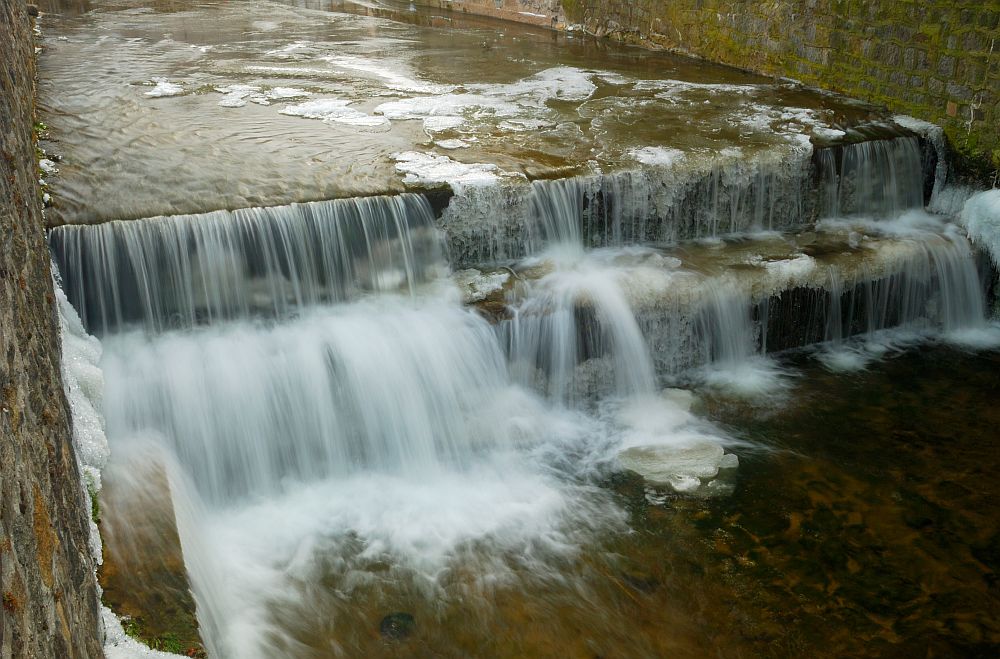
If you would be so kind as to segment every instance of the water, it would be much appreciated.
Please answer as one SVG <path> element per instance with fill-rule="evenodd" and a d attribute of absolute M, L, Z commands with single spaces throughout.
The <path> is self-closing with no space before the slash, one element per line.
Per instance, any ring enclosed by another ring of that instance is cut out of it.
<path fill-rule="evenodd" d="M 165 3 L 148 10 L 127 1 L 96 3 L 49 19 L 42 94 L 64 152 L 51 219 L 50 246 L 66 294 L 60 306 L 78 446 L 94 479 L 110 445 L 106 573 L 157 574 L 147 600 L 177 595 L 176 544 L 181 544 L 205 648 L 214 657 L 861 655 L 927 648 L 964 654 L 997 647 L 996 598 L 985 582 L 995 560 L 996 524 L 989 514 L 988 395 L 1000 333 L 988 317 L 986 262 L 951 218 L 924 210 L 923 143 L 905 130 L 857 127 L 865 108 L 739 73 L 523 28 L 377 3 Z M 993 245 L 991 196 L 971 200 L 964 220 L 977 245 Z M 176 520 L 176 537 L 131 516 L 148 504 L 154 518 Z M 118 605 L 129 599 L 118 585 L 107 593 Z M 146 573 L 142 554 L 161 567 Z"/>
<path fill-rule="evenodd" d="M 351 299 L 370 292 L 410 291 L 438 276 L 445 266 L 442 247 L 428 200 L 419 194 L 342 200 L 184 216 L 152 218 L 139 222 L 110 222 L 94 227 L 62 226 L 50 232 L 50 245 L 69 299 L 80 311 L 81 319 L 91 331 L 104 333 L 134 324 L 156 331 L 255 315 L 280 317 L 309 306 Z"/>
<path fill-rule="evenodd" d="M 700 161 L 738 146 L 746 155 L 778 149 L 772 160 L 820 126 L 851 125 L 884 114 L 848 100 L 814 93 L 767 79 L 666 55 L 655 55 L 531 27 L 478 20 L 439 10 L 407 11 L 406 4 L 356 2 L 146 2 L 142 0 L 46 1 L 44 11 L 39 97 L 51 138 L 42 147 L 61 157 L 58 174 L 47 176 L 53 199 L 49 223 L 84 223 L 186 214 L 404 191 L 404 173 L 396 171 L 400 154 L 413 153 L 425 163 L 410 174 L 418 187 L 444 185 L 470 167 L 488 166 L 504 180 L 549 178 L 647 168 L 664 144 Z"/>

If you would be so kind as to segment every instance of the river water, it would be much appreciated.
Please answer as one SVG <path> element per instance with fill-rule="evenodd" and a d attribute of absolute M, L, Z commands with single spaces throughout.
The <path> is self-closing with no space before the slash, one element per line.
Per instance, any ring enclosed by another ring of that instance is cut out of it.
<path fill-rule="evenodd" d="M 105 475 L 119 500 L 137 479 L 122 462 L 146 455 L 163 465 L 204 646 L 212 657 L 501 656 L 782 656 L 989 655 L 997 646 L 997 518 L 990 507 L 996 449 L 992 406 L 1000 332 L 991 318 L 993 270 L 977 244 L 991 244 L 992 195 L 977 196 L 976 217 L 959 212 L 970 191 L 945 190 L 946 163 L 932 131 L 853 101 L 714 66 L 539 30 L 389 3 L 123 2 L 52 2 L 42 20 L 41 93 L 51 166 L 50 246 L 61 286 L 64 341 L 79 441 L 107 438 L 113 462 Z"/>

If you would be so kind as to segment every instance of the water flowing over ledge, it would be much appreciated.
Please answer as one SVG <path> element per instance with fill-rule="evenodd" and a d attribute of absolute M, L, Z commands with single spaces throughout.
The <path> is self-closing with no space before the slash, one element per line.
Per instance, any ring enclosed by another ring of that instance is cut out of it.
<path fill-rule="evenodd" d="M 218 657 L 370 655 L 377 622 L 409 608 L 462 621 L 442 648 L 488 639 L 503 599 L 545 593 L 545 605 L 572 613 L 575 630 L 612 627 L 634 610 L 601 590 L 619 588 L 633 604 L 649 586 L 642 577 L 620 581 L 615 541 L 634 527 L 615 483 L 630 483 L 632 499 L 655 505 L 731 495 L 754 447 L 698 416 L 705 399 L 719 391 L 735 400 L 763 399 L 790 386 L 772 352 L 814 344 L 828 366 L 864 367 L 852 335 L 874 343 L 886 330 L 960 342 L 996 333 L 986 318 L 983 263 L 961 230 L 924 210 L 929 172 L 941 170 L 927 158 L 927 141 L 894 126 L 860 140 L 832 126 L 860 121 L 834 101 L 800 109 L 796 89 L 720 71 L 652 80 L 641 64 L 624 73 L 533 60 L 539 47 L 462 34 L 465 58 L 423 65 L 408 27 L 376 41 L 367 31 L 383 23 L 297 7 L 265 20 L 251 4 L 209 3 L 219 17 L 245 19 L 247 41 L 200 46 L 162 38 L 162 20 L 181 26 L 191 15 L 99 11 L 83 20 L 155 33 L 156 52 L 197 64 L 170 66 L 172 79 L 155 79 L 156 57 L 136 63 L 151 85 L 121 85 L 117 92 L 143 104 L 122 135 L 147 126 L 154 107 L 169 117 L 198 116 L 230 111 L 234 134 L 260 117 L 295 134 L 340 139 L 331 172 L 357 159 L 412 193 L 54 228 L 49 241 L 69 299 L 83 318 L 64 339 L 84 352 L 71 394 L 97 449 L 102 431 L 119 457 L 151 447 L 162 458 L 206 645 Z M 491 48 L 523 56 L 485 82 L 448 77 Z M 970 203 L 965 223 L 976 245 L 995 245 L 992 199 Z M 265 131 L 251 134 L 275 145 L 274 160 L 308 169 L 301 143 Z M 202 195 L 235 167 L 261 172 L 252 159 L 214 157 L 215 170 L 186 191 Z M 278 195 L 253 202 L 254 186 L 226 188 L 247 205 L 286 201 L 288 176 L 273 176 Z M 450 187 L 449 203 L 439 214 L 420 186 Z M 626 654 L 661 656 L 612 629 Z M 314 25 L 358 40 L 330 42 Z M 514 621 L 533 618 L 533 610 L 515 605 Z M 117 33 L 118 56 L 137 50 Z M 178 174 L 179 148 L 162 157 Z M 174 137 L 152 130 L 146 147 Z M 609 600 L 624 604 L 607 622 Z"/>
<path fill-rule="evenodd" d="M 440 275 L 444 260 L 429 201 L 421 195 L 404 194 L 399 196 L 361 198 L 150 219 L 132 222 L 115 222 L 94 226 L 62 226 L 50 231 L 50 247 L 63 276 L 65 289 L 87 328 L 103 334 L 136 323 L 154 331 L 259 315 L 279 317 L 308 306 L 348 300 L 367 292 L 410 291 Z"/>

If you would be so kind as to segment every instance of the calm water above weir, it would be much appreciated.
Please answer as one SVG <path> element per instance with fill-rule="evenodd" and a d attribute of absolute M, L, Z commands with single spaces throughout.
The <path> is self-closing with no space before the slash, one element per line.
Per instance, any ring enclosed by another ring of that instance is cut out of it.
<path fill-rule="evenodd" d="M 196 608 L 207 653 L 223 659 L 386 657 L 939 656 L 993 656 L 1000 648 L 996 583 L 1000 525 L 994 510 L 1000 329 L 992 318 L 994 268 L 1000 249 L 1000 194 L 949 187 L 946 156 L 933 126 L 735 71 L 548 32 L 389 3 L 143 2 L 51 2 L 42 20 L 41 91 L 52 154 L 49 246 L 59 275 L 64 361 L 79 453 L 96 488 L 110 447 L 104 515 L 109 603 L 123 610 L 177 591 L 144 614 L 147 638 L 175 633 L 159 611 Z"/>
<path fill-rule="evenodd" d="M 403 190 L 404 178 L 424 187 L 457 178 L 472 181 L 495 176 L 536 178 L 638 166 L 682 151 L 706 157 L 733 146 L 748 152 L 785 145 L 819 125 L 850 123 L 870 116 L 866 107 L 723 68 L 516 25 L 470 19 L 455 13 L 425 10 L 409 13 L 406 4 L 334 2 L 157 2 L 113 0 L 98 2 L 49 2 L 43 21 L 40 98 L 53 141 L 46 146 L 63 157 L 60 175 L 51 179 L 54 201 L 52 221 L 81 223 L 385 193 Z"/>

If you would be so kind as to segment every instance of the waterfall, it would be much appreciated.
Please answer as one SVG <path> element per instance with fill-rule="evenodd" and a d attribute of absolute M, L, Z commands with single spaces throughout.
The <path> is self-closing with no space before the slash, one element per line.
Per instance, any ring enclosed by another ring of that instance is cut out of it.
<path fill-rule="evenodd" d="M 852 144 L 818 150 L 816 157 L 820 190 L 820 214 L 825 217 L 838 217 L 848 215 L 868 215 L 894 218 L 904 211 L 924 207 L 924 194 L 923 157 L 919 138 L 911 136 L 890 139 L 868 140 Z"/>
<path fill-rule="evenodd" d="M 572 242 L 590 248 L 673 242 L 685 239 L 752 231 L 798 228 L 811 215 L 808 190 L 811 167 L 809 150 L 782 148 L 767 151 L 748 157 L 739 152 L 684 158 L 669 164 L 643 166 L 607 174 L 587 175 L 550 181 L 507 181 L 493 185 L 465 187 L 454 196 L 438 223 L 448 236 L 449 250 L 455 267 L 513 260 L 542 251 L 550 244 Z"/>
<path fill-rule="evenodd" d="M 141 221 L 117 221 L 94 226 L 62 226 L 50 231 L 50 249 L 63 277 L 65 290 L 89 331 L 104 334 L 135 324 L 156 331 L 255 315 L 278 317 L 309 306 L 352 299 L 365 292 L 407 291 L 439 275 L 444 265 L 440 237 L 435 230 L 432 208 L 423 196 L 407 194 L 393 197 L 371 197 L 148 219 Z"/>
<path fill-rule="evenodd" d="M 115 437 L 157 436 L 173 450 L 204 497 L 218 504 L 280 491 L 284 482 L 309 482 L 369 470 L 412 473 L 465 464 L 476 449 L 512 442 L 498 428 L 472 423 L 478 414 L 485 415 L 506 383 L 506 364 L 488 324 L 476 315 L 444 301 L 414 305 L 403 298 L 389 297 L 377 301 L 352 303 L 330 310 L 309 310 L 294 322 L 265 327 L 245 320 L 188 332 L 170 332 L 151 340 L 137 331 L 105 339 L 107 389 L 105 406 L 110 432 Z"/>
<path fill-rule="evenodd" d="M 206 644 L 218 656 L 282 656 L 295 653 L 288 614 L 323 630 L 328 617 L 352 615 L 343 605 L 357 593 L 375 600 L 398 586 L 419 597 L 468 597 L 464 574 L 491 585 L 514 583 L 517 571 L 549 575 L 598 529 L 623 529 L 625 515 L 595 483 L 624 466 L 677 493 L 708 492 L 719 471 L 739 463 L 722 448 L 732 440 L 691 413 L 692 394 L 661 388 L 665 382 L 726 387 L 741 395 L 771 390 L 778 370 L 770 352 L 824 342 L 833 346 L 899 326 L 948 336 L 985 327 L 985 299 L 973 248 L 960 230 L 919 209 L 912 167 L 913 139 L 819 151 L 815 173 L 802 153 L 780 162 L 761 157 L 664 166 L 551 181 L 464 188 L 437 219 L 424 195 L 409 194 L 59 228 L 50 233 L 51 252 L 84 328 L 101 337 L 104 425 L 113 450 L 155 446 L 163 455 Z M 494 325 L 460 301 L 450 260 L 514 260 L 506 307 Z M 824 212 L 855 217 L 822 222 L 805 236 L 751 230 L 798 229 L 813 218 L 805 181 L 820 175 Z M 361 645 L 336 649 L 348 656 Z"/>

